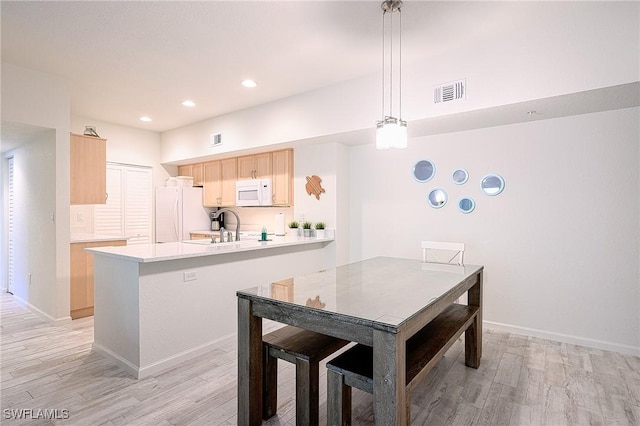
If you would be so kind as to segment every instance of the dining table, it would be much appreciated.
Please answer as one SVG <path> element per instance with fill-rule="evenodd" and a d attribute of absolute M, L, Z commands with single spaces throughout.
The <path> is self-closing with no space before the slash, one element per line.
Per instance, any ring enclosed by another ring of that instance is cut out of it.
<path fill-rule="evenodd" d="M 403 425 L 407 423 L 406 360 L 407 341 L 454 304 L 466 293 L 466 304 L 474 311 L 465 325 L 465 365 L 475 368 L 479 367 L 482 350 L 482 294 L 483 266 L 439 264 L 425 263 L 421 260 L 389 257 L 376 257 L 277 282 L 258 283 L 256 287 L 237 291 L 238 351 L 237 421 L 239 425 L 259 425 L 262 421 L 262 348 L 263 318 L 370 346 L 373 352 L 373 407 L 375 425 Z M 440 357 L 457 337 L 452 335 L 447 341 L 433 344 L 443 345 L 443 349 L 436 352 Z"/>

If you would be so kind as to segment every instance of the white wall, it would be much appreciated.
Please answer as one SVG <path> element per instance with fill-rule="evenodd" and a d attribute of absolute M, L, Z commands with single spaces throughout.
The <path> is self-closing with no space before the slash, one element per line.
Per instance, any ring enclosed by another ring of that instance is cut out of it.
<path fill-rule="evenodd" d="M 307 145 L 299 147 L 294 150 L 294 218 L 301 223 L 307 221 L 314 223 L 320 221 L 325 222 L 326 227 L 335 230 L 335 248 L 336 264 L 340 265 L 348 262 L 348 223 L 344 220 L 347 204 L 338 205 L 348 197 L 349 185 L 349 178 L 346 164 L 348 156 L 346 146 L 338 143 L 324 143 L 326 144 Z M 321 194 L 319 200 L 313 195 L 309 195 L 306 190 L 306 176 L 318 175 L 322 180 L 320 185 L 327 191 Z"/>
<path fill-rule="evenodd" d="M 16 254 L 16 258 L 25 257 L 31 259 L 38 253 L 45 255 L 48 260 L 39 260 L 29 265 L 32 273 L 32 280 L 38 277 L 43 279 L 36 284 L 35 281 L 26 295 L 25 303 L 52 320 L 69 320 L 69 202 L 70 198 L 69 163 L 70 148 L 69 127 L 70 95 L 67 82 L 58 77 L 19 67 L 2 62 L 2 121 L 55 129 L 55 139 L 45 143 L 54 145 L 53 152 L 48 151 L 51 145 L 43 145 L 45 153 L 25 147 L 25 158 L 20 160 L 36 170 L 29 171 L 27 185 L 36 195 L 40 188 L 46 188 L 56 197 L 54 202 L 48 196 L 39 201 L 32 195 L 26 195 L 29 200 L 29 208 L 42 209 L 32 213 L 46 215 L 38 218 L 32 216 L 34 224 L 41 233 L 36 239 L 27 239 L 27 243 Z M 44 225 L 53 212 L 55 224 Z M 37 244 L 43 244 L 47 251 L 43 254 Z M 3 246 L 6 241 L 6 235 L 2 235 Z M 32 214 L 23 211 L 18 214 Z M 35 159 L 42 161 L 40 165 Z M 24 234 L 17 237 L 24 238 Z M 23 276 L 17 278 L 24 280 Z"/>
<path fill-rule="evenodd" d="M 160 133 L 153 131 L 143 130 L 100 121 L 95 119 L 71 115 L 71 132 L 82 134 L 86 125 L 94 125 L 100 137 L 107 139 L 107 161 L 112 162 L 135 165 L 153 167 L 153 186 L 163 186 L 167 177 L 177 174 L 177 167 L 160 165 Z"/>
<path fill-rule="evenodd" d="M 513 27 L 508 36 L 493 33 L 491 28 L 473 29 L 482 35 L 440 53 L 403 66 L 403 119 L 413 120 L 516 103 L 638 81 L 640 77 L 640 2 L 546 2 L 543 8 L 534 2 L 512 2 L 510 13 L 500 18 L 510 22 Z M 372 128 L 381 115 L 381 98 L 380 75 L 373 70 L 371 76 L 348 81 L 161 133 L 161 162 L 166 163 L 229 153 L 236 151 Z M 467 101 L 433 105 L 432 100 L 432 86 L 461 78 L 467 79 Z M 209 148 L 209 134 L 223 132 L 223 146 Z M 520 30 L 522 20 L 535 23 L 540 30 L 534 34 Z M 420 46 L 420 40 L 412 40 L 410 44 Z M 337 136 L 334 141 L 343 142 Z"/>
<path fill-rule="evenodd" d="M 55 270 L 56 266 L 56 252 L 55 222 L 52 217 L 55 213 L 56 182 L 55 143 L 55 130 L 50 130 L 47 135 L 39 140 L 26 143 L 8 153 L 14 160 L 14 199 L 15 207 L 14 232 L 17 237 L 14 242 L 15 246 L 14 265 L 14 283 L 13 294 L 39 310 L 52 319 L 56 308 L 55 304 L 57 291 Z"/>
<path fill-rule="evenodd" d="M 100 137 L 107 139 L 107 161 L 111 162 L 150 167 L 152 168 L 152 187 L 164 186 L 167 177 L 177 175 L 177 166 L 164 166 L 160 164 L 160 134 L 156 132 L 133 128 L 84 117 L 71 115 L 71 132 L 82 134 L 87 125 L 94 126 Z M 94 207 L 90 205 L 86 206 L 71 206 L 70 225 L 73 232 L 93 232 Z M 78 223 L 76 213 L 84 213 L 84 222 Z M 154 214 L 152 220 L 152 228 L 155 232 Z"/>
<path fill-rule="evenodd" d="M 350 148 L 350 241 L 352 261 L 383 255 L 420 258 L 420 240 L 462 241 L 467 244 L 466 263 L 485 265 L 485 321 L 505 325 L 509 329 L 535 335 L 640 355 L 640 241 L 639 108 L 613 111 L 411 139 L 407 150 L 376 151 L 371 143 Z M 504 192 L 496 197 L 482 195 L 478 182 L 487 173 L 500 173 L 507 183 Z M 413 163 L 426 157 L 436 164 L 436 177 L 429 183 L 417 183 L 411 174 Z M 431 209 L 426 202 L 426 194 L 434 187 L 443 187 L 449 194 L 449 202 L 441 210 Z M 468 216 L 457 211 L 456 203 L 463 194 L 473 197 L 478 205 Z M 470 172 L 470 181 L 460 187 L 452 183 L 450 174 L 460 166 Z"/>

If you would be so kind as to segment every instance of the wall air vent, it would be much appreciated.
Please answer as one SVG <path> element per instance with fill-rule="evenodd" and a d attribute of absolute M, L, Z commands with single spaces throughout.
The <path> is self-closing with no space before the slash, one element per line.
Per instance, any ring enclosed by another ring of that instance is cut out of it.
<path fill-rule="evenodd" d="M 466 79 L 462 79 L 455 81 L 446 83 L 434 86 L 433 91 L 433 98 L 434 104 L 456 101 L 466 100 Z"/>
<path fill-rule="evenodd" d="M 210 134 L 210 146 L 211 148 L 219 146 L 222 144 L 222 134 L 220 133 L 214 133 Z"/>

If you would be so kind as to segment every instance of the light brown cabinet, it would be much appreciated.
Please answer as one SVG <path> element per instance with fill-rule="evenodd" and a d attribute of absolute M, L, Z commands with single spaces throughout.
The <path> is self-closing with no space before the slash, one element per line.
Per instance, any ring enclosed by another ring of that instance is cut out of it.
<path fill-rule="evenodd" d="M 106 139 L 87 136 L 71 133 L 70 142 L 70 204 L 105 204 L 107 196 L 106 189 Z"/>
<path fill-rule="evenodd" d="M 293 149 L 286 149 L 272 152 L 272 167 L 273 171 L 272 176 L 273 204 L 279 206 L 288 206 L 293 205 Z"/>
<path fill-rule="evenodd" d="M 190 239 L 193 240 L 207 239 L 211 239 L 212 235 L 209 234 L 193 233 L 194 232 L 190 233 Z"/>
<path fill-rule="evenodd" d="M 109 246 L 121 246 L 126 245 L 126 240 L 114 240 L 116 241 L 73 243 L 70 244 L 70 317 L 74 319 L 93 315 L 94 309 L 94 295 L 93 254 L 84 251 L 85 248 L 89 248 Z"/>
<path fill-rule="evenodd" d="M 183 165 L 178 167 L 178 176 L 189 176 L 193 177 L 193 186 L 203 186 L 204 182 L 203 163 L 197 163 L 193 164 Z"/>
<path fill-rule="evenodd" d="M 231 158 L 227 159 L 208 162 L 204 164 L 203 205 L 207 207 L 227 207 L 235 205 L 235 183 L 237 179 L 237 165 L 236 158 Z"/>
<path fill-rule="evenodd" d="M 237 159 L 238 165 L 238 174 L 237 179 L 248 179 L 271 178 L 272 172 L 272 157 L 271 152 L 238 157 Z"/>

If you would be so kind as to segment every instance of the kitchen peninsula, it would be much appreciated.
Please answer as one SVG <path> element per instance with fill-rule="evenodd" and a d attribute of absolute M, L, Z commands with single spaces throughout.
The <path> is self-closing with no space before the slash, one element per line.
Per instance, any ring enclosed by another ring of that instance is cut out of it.
<path fill-rule="evenodd" d="M 207 351 L 215 343 L 236 333 L 236 320 L 237 314 L 236 291 L 242 289 L 335 267 L 335 245 L 332 238 L 303 238 L 286 236 L 263 242 L 252 240 L 212 244 L 207 240 L 173 243 L 147 244 L 86 249 L 94 255 L 95 304 L 94 315 L 94 350 L 119 365 L 137 378 L 142 378 L 174 366 Z"/>

